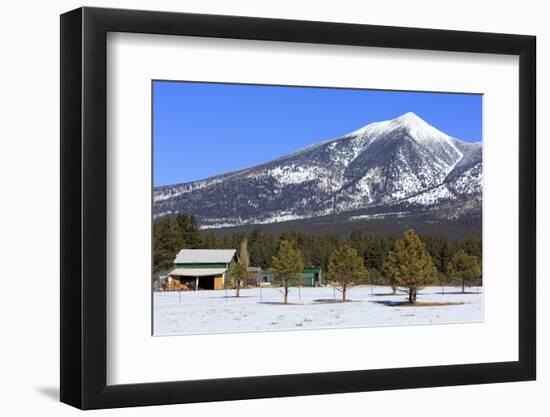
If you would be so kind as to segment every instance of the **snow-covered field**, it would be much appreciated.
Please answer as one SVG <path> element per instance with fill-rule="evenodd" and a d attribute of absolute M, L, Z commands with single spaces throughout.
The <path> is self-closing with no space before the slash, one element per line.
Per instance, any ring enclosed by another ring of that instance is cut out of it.
<path fill-rule="evenodd" d="M 341 293 L 331 287 L 291 289 L 288 305 L 283 305 L 281 291 L 276 288 L 262 288 L 242 289 L 240 298 L 234 297 L 235 290 L 227 290 L 188 292 L 154 292 L 154 335 L 174 335 L 237 332 L 378 326 L 397 325 L 478 322 L 483 321 L 483 296 L 481 288 L 468 288 L 466 294 L 461 294 L 457 287 L 446 287 L 443 294 L 441 287 L 431 287 L 423 289 L 418 296 L 418 303 L 463 303 L 437 306 L 404 306 L 399 304 L 407 299 L 403 292 L 393 296 L 389 287 L 378 287 L 362 286 L 349 289 L 346 303 L 334 302 L 341 298 Z"/>

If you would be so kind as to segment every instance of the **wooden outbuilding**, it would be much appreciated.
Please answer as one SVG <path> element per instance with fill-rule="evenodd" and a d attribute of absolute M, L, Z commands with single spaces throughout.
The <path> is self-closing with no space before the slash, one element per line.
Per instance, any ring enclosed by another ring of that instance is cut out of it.
<path fill-rule="evenodd" d="M 212 290 L 223 289 L 225 285 L 226 275 L 233 265 L 237 260 L 236 250 L 232 249 L 182 249 L 177 255 L 174 261 L 174 269 L 170 272 L 169 287 L 172 290 Z"/>

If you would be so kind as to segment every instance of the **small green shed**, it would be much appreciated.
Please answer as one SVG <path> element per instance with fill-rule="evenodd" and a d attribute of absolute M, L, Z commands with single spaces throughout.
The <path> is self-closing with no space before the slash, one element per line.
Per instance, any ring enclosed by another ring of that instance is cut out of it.
<path fill-rule="evenodd" d="M 318 267 L 312 268 L 304 268 L 300 274 L 300 278 L 302 281 L 301 285 L 305 287 L 314 287 L 318 286 L 323 285 L 322 269 Z M 264 284 L 270 284 L 273 280 L 273 276 L 271 270 L 268 268 L 261 268 L 261 277 L 260 282 Z"/>

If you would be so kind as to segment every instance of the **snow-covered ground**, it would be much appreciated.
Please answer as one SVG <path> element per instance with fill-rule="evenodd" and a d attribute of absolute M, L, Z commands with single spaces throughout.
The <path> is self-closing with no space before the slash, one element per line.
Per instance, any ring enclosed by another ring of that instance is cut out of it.
<path fill-rule="evenodd" d="M 389 287 L 378 287 L 362 286 L 349 289 L 347 297 L 350 302 L 343 303 L 334 301 L 341 299 L 341 293 L 331 287 L 291 289 L 288 305 L 280 304 L 283 300 L 280 290 L 276 288 L 264 288 L 242 289 L 240 298 L 234 297 L 235 290 L 227 290 L 188 292 L 154 292 L 154 335 L 176 335 L 214 333 L 356 327 L 398 325 L 478 322 L 483 321 L 483 296 L 481 288 L 468 288 L 466 294 L 461 294 L 457 287 L 431 287 L 423 289 L 416 300 L 420 303 L 462 303 L 437 306 L 404 306 L 398 304 L 408 299 L 403 292 L 393 296 Z"/>

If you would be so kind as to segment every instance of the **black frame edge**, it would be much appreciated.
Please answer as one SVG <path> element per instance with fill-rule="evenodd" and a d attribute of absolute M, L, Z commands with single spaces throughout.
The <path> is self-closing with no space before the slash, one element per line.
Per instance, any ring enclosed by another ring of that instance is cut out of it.
<path fill-rule="evenodd" d="M 536 378 L 536 158 L 536 79 L 536 39 L 532 36 L 378 26 L 244 17 L 94 8 L 85 7 L 61 15 L 61 345 L 61 401 L 82 409 L 91 409 L 338 393 L 532 380 Z M 520 271 L 519 298 L 519 361 L 510 362 L 267 376 L 106 386 L 106 324 L 106 179 L 106 34 L 110 31 L 317 43 L 520 55 L 519 136 L 520 185 L 519 264 Z"/>
<path fill-rule="evenodd" d="M 519 361 L 522 365 L 529 379 L 536 379 L 536 243 L 536 169 L 537 165 L 536 154 L 536 36 L 524 37 L 523 47 L 519 55 L 519 201 L 519 263 L 519 348 Z"/>
<path fill-rule="evenodd" d="M 88 409 L 99 403 L 100 393 L 106 389 L 107 373 L 107 149 L 107 75 L 106 42 L 107 32 L 101 24 L 101 20 L 88 7 L 84 7 L 82 13 L 82 34 L 83 38 L 82 55 L 83 68 L 82 81 L 82 104 L 83 108 L 82 123 L 82 170 L 81 177 L 83 190 L 82 201 L 82 354 L 83 389 L 82 408 Z"/>
<path fill-rule="evenodd" d="M 60 171 L 60 287 L 60 400 L 76 407 L 82 408 L 82 365 L 81 315 L 82 309 L 80 293 L 82 288 L 81 277 L 81 198 L 82 193 L 81 180 L 81 161 L 82 87 L 82 8 L 61 15 L 60 21 L 60 160 L 61 164 Z"/>

